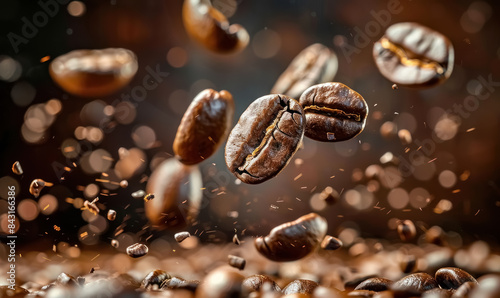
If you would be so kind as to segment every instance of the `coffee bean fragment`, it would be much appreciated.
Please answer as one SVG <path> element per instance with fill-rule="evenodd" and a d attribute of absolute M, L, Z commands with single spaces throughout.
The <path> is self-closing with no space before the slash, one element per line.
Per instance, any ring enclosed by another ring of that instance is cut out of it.
<path fill-rule="evenodd" d="M 119 243 L 116 239 L 112 239 L 111 241 L 111 245 L 115 248 L 118 248 L 119 247 Z"/>
<path fill-rule="evenodd" d="M 185 231 L 184 232 L 180 232 L 175 234 L 174 237 L 174 238 L 176 241 L 176 242 L 180 243 L 192 235 L 189 232 Z"/>
<path fill-rule="evenodd" d="M 435 275 L 435 278 L 441 288 L 446 289 L 458 289 L 463 283 L 468 282 L 473 282 L 477 283 L 476 279 L 471 275 L 467 272 L 459 268 L 451 267 L 446 267 L 438 270 Z"/>
<path fill-rule="evenodd" d="M 243 258 L 236 256 L 232 255 L 228 255 L 228 264 L 231 266 L 236 268 L 240 270 L 243 270 L 246 264 L 246 260 Z"/>
<path fill-rule="evenodd" d="M 147 254 L 149 250 L 147 246 L 144 244 L 139 243 L 135 243 L 127 247 L 126 251 L 129 256 L 133 258 L 138 258 L 143 256 Z"/>
<path fill-rule="evenodd" d="M 272 291 L 277 292 L 281 292 L 281 289 L 275 281 L 269 277 L 264 275 L 260 275 L 256 274 L 258 275 L 252 275 L 244 279 L 243 284 L 246 287 L 252 291 L 258 292 L 262 289 L 265 284 L 270 284 L 271 286 Z"/>
<path fill-rule="evenodd" d="M 342 241 L 338 238 L 331 236 L 327 235 L 325 237 L 321 243 L 321 248 L 325 250 L 335 250 L 339 249 L 343 245 Z"/>
<path fill-rule="evenodd" d="M 100 200 L 99 199 L 97 196 L 95 199 L 90 202 L 87 200 L 85 200 L 82 208 L 80 209 L 90 211 L 92 214 L 97 215 L 99 214 L 100 210 L 96 203 Z"/>
<path fill-rule="evenodd" d="M 38 198 L 40 194 L 40 193 L 45 186 L 49 187 L 53 185 L 52 183 L 44 181 L 43 179 L 34 179 L 31 183 L 29 189 L 30 194 L 31 194 L 36 198 Z"/>
<path fill-rule="evenodd" d="M 141 284 L 141 288 L 147 289 L 150 290 L 156 290 L 160 289 L 161 286 L 164 281 L 171 278 L 171 275 L 166 272 L 167 271 L 161 270 L 154 270 L 146 275 L 146 277 L 142 280 Z"/>
<path fill-rule="evenodd" d="M 392 87 L 393 90 L 397 90 L 399 88 L 397 84 L 393 84 Z"/>
<path fill-rule="evenodd" d="M 73 276 L 65 273 L 63 272 L 57 276 L 56 281 L 55 280 L 56 285 L 69 286 L 75 286 L 79 285 L 79 284 Z"/>
<path fill-rule="evenodd" d="M 205 89 L 196 96 L 186 111 L 177 130 L 173 145 L 173 150 L 177 159 L 184 164 L 189 165 L 197 164 L 208 158 L 214 154 L 226 138 L 231 128 L 234 112 L 234 103 L 232 95 L 226 89 L 219 92 L 212 89 Z"/>
<path fill-rule="evenodd" d="M 18 161 L 14 162 L 14 163 L 12 167 L 12 172 L 17 175 L 21 175 L 23 174 L 23 170 L 19 161 Z"/>
<path fill-rule="evenodd" d="M 422 293 L 426 291 L 431 289 L 438 288 L 439 286 L 435 279 L 427 273 L 414 273 L 404 277 L 392 284 L 391 289 L 401 291 L 412 291 Z"/>
<path fill-rule="evenodd" d="M 431 29 L 416 23 L 405 22 L 394 24 L 386 29 L 384 36 L 374 44 L 373 51 L 373 56 L 377 66 L 382 75 L 392 82 L 400 85 L 414 87 L 429 87 L 445 81 L 452 73 L 454 61 L 454 52 L 452 44 L 447 37 Z"/>
<path fill-rule="evenodd" d="M 322 217 L 314 213 L 310 213 L 301 217 L 294 221 L 288 222 L 273 228 L 268 236 L 255 238 L 254 244 L 257 250 L 261 254 L 272 261 L 283 262 L 299 260 L 314 251 L 324 237 L 328 226 L 327 221 Z"/>
<path fill-rule="evenodd" d="M 252 103 L 241 116 L 238 122 L 229 135 L 225 149 L 225 159 L 228 169 L 239 179 L 243 182 L 251 184 L 257 184 L 268 180 L 279 174 L 289 162 L 297 150 L 304 133 L 305 119 L 303 110 L 297 101 L 284 95 L 268 95 L 259 98 Z"/>
<path fill-rule="evenodd" d="M 110 209 L 109 211 L 108 209 L 107 218 L 108 220 L 113 221 L 116 219 L 116 211 L 112 209 Z"/>
<path fill-rule="evenodd" d="M 401 240 L 406 242 L 410 241 L 415 238 L 416 234 L 416 229 L 414 223 L 410 220 L 400 220 L 397 227 L 397 231 Z"/>
<path fill-rule="evenodd" d="M 304 109 L 306 121 L 305 136 L 318 141 L 327 142 L 336 142 L 348 140 L 356 136 L 362 132 L 365 126 L 368 113 L 368 106 L 361 95 L 347 86 L 341 83 L 325 83 L 310 87 L 301 95 L 299 101 Z"/>
<path fill-rule="evenodd" d="M 232 239 L 232 242 L 237 245 L 240 245 L 240 241 L 237 235 L 238 234 L 235 234 Z"/>
<path fill-rule="evenodd" d="M 378 292 L 383 291 L 389 290 L 391 285 L 393 284 L 393 281 L 389 279 L 378 277 L 372 277 L 374 278 L 370 278 L 363 281 L 355 287 L 355 290 L 366 290 Z"/>
<path fill-rule="evenodd" d="M 154 199 L 155 197 L 155 195 L 151 193 L 149 193 L 145 195 L 143 199 L 144 199 L 145 202 L 148 202 Z"/>
<path fill-rule="evenodd" d="M 327 47 L 318 43 L 314 43 L 303 50 L 295 57 L 287 68 L 280 76 L 273 87 L 270 93 L 277 94 L 283 94 L 293 98 L 299 98 L 304 91 L 311 86 L 317 84 L 332 81 L 338 69 L 338 59 L 335 53 Z"/>
<path fill-rule="evenodd" d="M 310 280 L 302 279 L 298 279 L 291 282 L 285 286 L 282 290 L 283 295 L 295 294 L 296 293 L 308 294 L 312 294 L 315 288 L 319 286 L 320 285 L 316 282 Z"/>

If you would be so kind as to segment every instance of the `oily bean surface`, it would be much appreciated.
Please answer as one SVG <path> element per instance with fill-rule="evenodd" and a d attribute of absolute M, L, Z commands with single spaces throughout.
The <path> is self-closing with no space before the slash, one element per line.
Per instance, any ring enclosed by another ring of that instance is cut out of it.
<path fill-rule="evenodd" d="M 276 292 L 281 292 L 281 289 L 275 281 L 269 277 L 264 275 L 260 275 L 256 274 L 258 275 L 251 275 L 244 279 L 243 284 L 246 287 L 252 291 L 259 292 L 262 288 L 264 284 L 268 283 L 271 285 L 271 289 Z"/>
<path fill-rule="evenodd" d="M 436 281 L 433 277 L 426 273 L 414 273 L 404 277 L 392 284 L 391 289 L 401 291 L 413 291 L 421 293 L 439 287 L 438 283 Z"/>
<path fill-rule="evenodd" d="M 241 116 L 238 122 L 229 135 L 225 150 L 225 159 L 228 168 L 237 178 L 246 183 L 253 184 L 261 183 L 277 175 L 288 163 L 297 150 L 304 133 L 305 119 L 303 110 L 297 101 L 284 95 L 269 95 L 258 98 L 250 105 Z"/>
<path fill-rule="evenodd" d="M 435 278 L 441 288 L 446 289 L 457 289 L 463 284 L 467 282 L 473 282 L 477 283 L 476 279 L 471 275 L 467 272 L 459 268 L 451 267 L 446 267 L 438 270 L 435 275 Z"/>
<path fill-rule="evenodd" d="M 193 165 L 199 163 L 213 155 L 223 142 L 231 128 L 234 112 L 234 103 L 232 95 L 227 91 L 223 90 L 219 92 L 212 89 L 206 89 L 199 93 L 192 102 L 185 113 L 178 128 L 173 145 L 173 150 L 175 155 L 178 160 L 187 165 Z"/>
<path fill-rule="evenodd" d="M 362 282 L 355 287 L 355 290 L 367 290 L 379 292 L 380 291 L 384 291 L 389 289 L 393 282 L 394 281 L 385 278 L 375 277 L 374 278 L 370 278 Z"/>
<path fill-rule="evenodd" d="M 304 109 L 306 120 L 306 126 L 305 135 L 310 138 L 318 141 L 329 142 L 345 141 L 354 137 L 361 133 L 365 127 L 368 111 L 368 107 L 364 99 L 360 94 L 341 83 L 325 83 L 310 87 L 300 96 L 300 103 Z"/>
<path fill-rule="evenodd" d="M 374 59 L 378 68 L 382 75 L 392 82 L 402 85 L 416 87 L 431 86 L 444 81 L 450 76 L 453 69 L 454 59 L 454 52 L 452 44 L 447 37 L 431 29 L 416 23 L 405 22 L 391 25 L 386 31 L 383 37 L 374 44 L 373 53 Z"/>
<path fill-rule="evenodd" d="M 298 293 L 305 294 L 312 294 L 316 287 L 320 286 L 319 285 L 318 283 L 310 280 L 304 279 L 298 279 L 291 282 L 284 287 L 282 291 L 283 294 L 286 295 Z"/>

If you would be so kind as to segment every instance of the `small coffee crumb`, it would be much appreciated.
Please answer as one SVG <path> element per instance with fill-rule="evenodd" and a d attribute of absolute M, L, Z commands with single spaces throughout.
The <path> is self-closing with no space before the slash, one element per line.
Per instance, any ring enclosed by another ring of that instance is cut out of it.
<path fill-rule="evenodd" d="M 21 165 L 19 161 L 17 161 L 13 164 L 12 169 L 13 173 L 17 175 L 22 175 L 23 173 L 23 171 Z"/>
<path fill-rule="evenodd" d="M 229 265 L 236 268 L 240 270 L 243 270 L 246 264 L 246 260 L 240 257 L 232 255 L 228 255 L 228 261 Z"/>
<path fill-rule="evenodd" d="M 147 246 L 144 244 L 139 243 L 135 243 L 127 247 L 126 251 L 129 256 L 133 258 L 138 258 L 143 256 L 147 254 L 149 250 Z"/>
<path fill-rule="evenodd" d="M 116 219 L 116 211 L 112 209 L 110 209 L 107 214 L 107 216 L 108 220 L 113 221 Z"/>
<path fill-rule="evenodd" d="M 237 235 L 238 234 L 235 234 L 232 239 L 233 243 L 237 245 L 240 245 L 240 241 Z"/>
<path fill-rule="evenodd" d="M 393 84 L 392 87 L 393 90 L 397 90 L 398 89 L 398 85 L 397 84 Z"/>
<path fill-rule="evenodd" d="M 325 250 L 336 250 L 342 247 L 343 245 L 342 241 L 339 239 L 335 237 L 327 235 L 323 240 L 321 244 L 321 248 Z"/>
<path fill-rule="evenodd" d="M 180 243 L 186 239 L 191 236 L 189 232 L 185 231 L 184 232 L 180 232 L 175 234 L 174 237 L 177 242 Z"/>
<path fill-rule="evenodd" d="M 153 199 L 154 199 L 154 194 L 151 194 L 149 193 L 144 196 L 144 201 L 147 202 Z"/>

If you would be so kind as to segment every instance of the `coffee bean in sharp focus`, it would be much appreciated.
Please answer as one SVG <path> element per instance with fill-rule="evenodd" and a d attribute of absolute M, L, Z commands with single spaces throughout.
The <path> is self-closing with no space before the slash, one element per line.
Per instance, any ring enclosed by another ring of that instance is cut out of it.
<path fill-rule="evenodd" d="M 309 46 L 300 52 L 292 61 L 285 71 L 280 76 L 273 87 L 270 93 L 277 94 L 284 94 L 292 98 L 297 98 L 309 87 L 316 84 L 332 81 L 338 69 L 338 59 L 335 53 L 331 49 L 321 44 L 317 43 Z"/>
<path fill-rule="evenodd" d="M 468 282 L 473 282 L 477 283 L 476 279 L 471 275 L 465 271 L 459 268 L 451 267 L 446 267 L 438 270 L 435 275 L 435 278 L 441 288 L 446 289 L 458 289 L 463 283 Z"/>
<path fill-rule="evenodd" d="M 273 228 L 268 236 L 256 238 L 254 242 L 256 248 L 258 252 L 270 260 L 278 262 L 283 262 L 299 260 L 314 251 L 324 237 L 326 233 L 328 225 L 326 220 L 322 217 L 314 213 L 310 213 L 301 217 L 294 221 L 288 222 Z"/>
<path fill-rule="evenodd" d="M 276 292 L 281 292 L 281 290 L 277 283 L 274 280 L 267 276 L 263 275 L 253 275 L 244 279 L 243 284 L 243 286 L 247 288 L 251 291 L 259 292 L 263 286 L 263 285 L 267 283 L 271 285 L 271 289 Z"/>
<path fill-rule="evenodd" d="M 416 234 L 416 229 L 414 223 L 410 220 L 400 220 L 397 227 L 397 231 L 401 240 L 406 242 L 410 241 L 415 238 Z"/>
<path fill-rule="evenodd" d="M 454 59 L 454 52 L 452 44 L 447 37 L 431 29 L 416 23 L 405 22 L 391 25 L 386 31 L 383 37 L 374 44 L 373 53 L 374 59 L 378 68 L 382 75 L 392 82 L 399 85 L 415 87 L 431 86 L 444 81 L 451 75 L 453 69 Z"/>
<path fill-rule="evenodd" d="M 362 132 L 365 126 L 368 113 L 368 106 L 361 95 L 347 86 L 341 83 L 325 83 L 310 87 L 301 95 L 299 101 L 304 109 L 306 120 L 305 136 L 318 141 L 329 142 L 335 142 L 348 140 L 356 136 Z"/>
<path fill-rule="evenodd" d="M 156 290 L 160 289 L 161 286 L 164 281 L 171 278 L 170 274 L 163 270 L 155 270 L 146 275 L 146 277 L 142 280 L 141 284 L 141 288 L 147 289 Z"/>
<path fill-rule="evenodd" d="M 319 285 L 318 283 L 310 280 L 302 279 L 298 279 L 291 282 L 284 287 L 282 291 L 283 295 L 295 294 L 296 293 L 308 294 L 312 294 L 316 287 L 320 286 Z"/>
<path fill-rule="evenodd" d="M 241 116 L 238 122 L 229 135 L 225 150 L 225 159 L 228 168 L 237 178 L 246 183 L 257 184 L 268 180 L 277 175 L 288 163 L 297 150 L 304 133 L 305 119 L 303 109 L 297 101 L 284 95 L 268 95 L 259 98 L 252 103 Z"/>
<path fill-rule="evenodd" d="M 378 277 L 374 277 L 363 281 L 355 287 L 355 290 L 367 290 L 374 291 L 378 292 L 388 290 L 393 283 L 393 281 L 389 279 Z"/>
<path fill-rule="evenodd" d="M 422 293 L 428 290 L 440 287 L 436 281 L 433 277 L 426 273 L 414 273 L 404 277 L 392 284 L 391 289 L 397 291 L 415 292 Z"/>
<path fill-rule="evenodd" d="M 193 222 L 198 214 L 202 196 L 202 179 L 198 166 L 187 166 L 181 163 L 176 158 L 170 158 L 156 167 L 149 179 L 146 187 L 146 191 L 155 195 L 154 199 L 144 203 L 146 215 L 154 228 L 161 229 L 169 228 L 172 229 L 182 228 Z"/>
<path fill-rule="evenodd" d="M 126 248 L 126 251 L 129 256 L 133 258 L 138 258 L 143 256 L 147 254 L 149 250 L 147 246 L 144 244 L 138 243 L 136 243 L 131 245 Z"/>
<path fill-rule="evenodd" d="M 186 111 L 177 130 L 173 145 L 173 150 L 175 155 L 178 160 L 187 165 L 197 164 L 213 155 L 223 142 L 227 136 L 231 128 L 234 114 L 234 103 L 232 95 L 227 91 L 223 90 L 219 92 L 212 89 L 205 89 L 196 96 Z"/>

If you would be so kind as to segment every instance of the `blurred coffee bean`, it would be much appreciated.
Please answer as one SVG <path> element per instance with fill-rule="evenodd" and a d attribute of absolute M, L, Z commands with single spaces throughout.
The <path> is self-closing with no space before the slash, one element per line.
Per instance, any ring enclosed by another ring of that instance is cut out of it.
<path fill-rule="evenodd" d="M 189 36 L 206 48 L 217 53 L 229 53 L 239 51 L 245 48 L 248 44 L 249 40 L 249 36 L 246 30 L 240 25 L 236 24 L 230 25 L 225 16 L 219 11 L 213 7 L 210 0 L 185 0 L 183 6 L 182 17 L 185 29 Z"/>
<path fill-rule="evenodd" d="M 259 237 L 255 239 L 254 243 L 257 250 L 260 254 L 273 261 L 282 262 L 299 260 L 314 251 L 325 235 L 328 227 L 327 221 L 322 217 L 314 213 L 310 213 L 301 217 L 294 221 L 285 223 L 272 229 L 268 236 L 263 237 Z"/>
<path fill-rule="evenodd" d="M 392 284 L 391 289 L 397 291 L 414 291 L 420 293 L 422 293 L 428 290 L 433 289 L 439 287 L 438 283 L 436 281 L 433 277 L 426 273 L 414 273 L 404 277 L 397 281 Z"/>
<path fill-rule="evenodd" d="M 453 69 L 454 59 L 454 52 L 452 44 L 447 37 L 431 29 L 416 23 L 405 22 L 394 24 L 387 28 L 383 37 L 374 44 L 373 55 L 377 66 L 382 75 L 392 82 L 405 86 L 418 87 L 427 86 L 431 86 L 444 81 L 451 75 Z"/>
<path fill-rule="evenodd" d="M 136 243 L 127 247 L 126 251 L 129 256 L 133 258 L 138 258 L 143 256 L 147 254 L 149 249 L 148 248 L 145 244 L 137 243 Z"/>
<path fill-rule="evenodd" d="M 242 270 L 244 269 L 246 264 L 246 260 L 243 258 L 236 256 L 232 255 L 228 255 L 228 264 L 231 266 L 240 270 Z"/>
<path fill-rule="evenodd" d="M 51 63 L 49 69 L 51 78 L 65 91 L 74 95 L 85 97 L 100 97 L 112 94 L 127 85 L 134 76 L 138 68 L 137 56 L 131 51 L 120 48 L 108 48 L 97 50 L 75 50 L 54 59 Z M 152 75 L 158 76 L 154 72 Z"/>
<path fill-rule="evenodd" d="M 405 273 L 410 273 L 414 271 L 416 269 L 417 265 L 417 258 L 413 255 L 403 255 L 399 261 L 399 265 L 402 272 Z"/>
<path fill-rule="evenodd" d="M 131 194 L 132 197 L 137 199 L 142 198 L 146 195 L 145 191 L 143 190 L 139 190 L 134 192 Z"/>
<path fill-rule="evenodd" d="M 408 145 L 412 143 L 412 136 L 410 132 L 406 129 L 402 129 L 398 131 L 398 136 L 400 140 L 403 145 Z"/>
<path fill-rule="evenodd" d="M 331 205 L 334 204 L 339 201 L 340 196 L 338 192 L 334 189 L 332 187 L 328 186 L 320 193 L 320 199 L 324 200 L 327 204 Z"/>
<path fill-rule="evenodd" d="M 111 241 L 111 245 L 115 248 L 118 248 L 119 247 L 119 243 L 116 239 L 112 239 Z"/>
<path fill-rule="evenodd" d="M 469 297 L 470 294 L 475 287 L 477 287 L 478 283 L 476 282 L 465 282 L 455 291 L 451 297 L 454 298 L 462 298 Z"/>
<path fill-rule="evenodd" d="M 110 209 L 109 211 L 108 209 L 107 218 L 108 220 L 113 221 L 116 219 L 116 211 L 112 209 Z"/>
<path fill-rule="evenodd" d="M 436 289 L 433 289 L 423 292 L 421 297 L 424 298 L 449 298 L 452 296 L 453 292 L 453 291 L 445 289 L 438 288 L 434 288 Z"/>
<path fill-rule="evenodd" d="M 322 286 L 319 286 L 315 288 L 313 292 L 313 297 L 316 298 L 342 298 L 345 296 L 339 290 Z"/>
<path fill-rule="evenodd" d="M 366 290 L 378 292 L 388 290 L 393 283 L 393 281 L 385 278 L 375 277 L 373 277 L 365 280 L 359 284 L 355 287 L 355 290 Z"/>
<path fill-rule="evenodd" d="M 112 276 L 109 280 L 116 286 L 123 288 L 125 290 L 134 290 L 138 289 L 141 285 L 138 281 L 133 278 L 130 274 L 126 273 L 122 273 L 120 274 L 116 274 Z"/>
<path fill-rule="evenodd" d="M 214 298 L 237 297 L 246 297 L 249 292 L 242 284 L 244 277 L 240 274 L 231 270 L 224 268 L 219 267 L 213 270 L 207 274 L 198 287 L 195 294 L 196 298 Z"/>
<path fill-rule="evenodd" d="M 29 291 L 21 287 L 17 286 L 13 286 L 13 289 L 8 286 L 9 285 L 1 285 L 0 288 L 0 297 L 24 298 L 28 293 L 29 295 Z"/>
<path fill-rule="evenodd" d="M 435 244 L 438 245 L 443 245 L 445 242 L 445 233 L 440 226 L 434 226 L 430 228 L 425 232 L 425 240 L 429 243 Z"/>
<path fill-rule="evenodd" d="M 57 276 L 56 281 L 55 280 L 56 285 L 71 286 L 75 286 L 79 285 L 79 284 L 73 276 L 65 273 L 62 273 Z"/>
<path fill-rule="evenodd" d="M 366 275 L 368 276 L 363 276 L 349 280 L 343 284 L 346 291 L 350 291 L 354 290 L 357 286 L 366 280 L 373 278 L 377 278 L 379 276 L 373 275 Z"/>
<path fill-rule="evenodd" d="M 331 49 L 321 44 L 317 43 L 309 46 L 303 50 L 295 57 L 287 68 L 280 76 L 271 90 L 271 94 L 283 94 L 295 99 L 299 98 L 304 91 L 311 86 L 317 84 L 332 81 L 338 69 L 338 59 L 335 53 Z"/>
<path fill-rule="evenodd" d="M 410 220 L 402 220 L 398 222 L 397 231 L 401 240 L 406 242 L 410 241 L 415 238 L 416 234 L 416 229 L 414 223 Z"/>
<path fill-rule="evenodd" d="M 184 165 L 174 158 L 170 158 L 158 165 L 150 177 L 145 190 L 149 193 L 154 193 L 156 198 L 145 203 L 145 213 L 154 228 L 164 229 L 165 228 L 182 228 L 193 222 L 197 218 L 202 197 L 202 181 L 201 174 L 197 166 L 188 166 Z"/>
<path fill-rule="evenodd" d="M 17 161 L 13 164 L 12 168 L 12 172 L 17 175 L 21 175 L 23 174 L 23 170 L 19 161 Z"/>
<path fill-rule="evenodd" d="M 173 150 L 175 155 L 178 160 L 187 165 L 193 165 L 199 163 L 213 155 L 224 141 L 230 131 L 232 124 L 234 112 L 234 103 L 232 95 L 226 89 L 219 92 L 212 89 L 205 89 L 198 94 L 191 103 L 184 115 L 178 128 L 173 145 Z"/>
<path fill-rule="evenodd" d="M 496 298 L 500 297 L 500 275 L 496 274 L 486 274 L 478 279 L 478 284 L 471 292 L 469 298 Z"/>
<path fill-rule="evenodd" d="M 281 289 L 274 280 L 267 276 L 263 275 L 252 275 L 250 276 L 249 276 L 243 280 L 243 286 L 251 290 L 249 291 L 254 291 L 258 292 L 260 291 L 264 284 L 268 283 L 271 285 L 271 289 L 276 292 L 281 292 Z"/>
<path fill-rule="evenodd" d="M 163 270 L 155 270 L 146 275 L 146 276 L 142 281 L 141 283 L 141 287 L 145 289 L 158 290 L 161 286 L 164 281 L 171 278 L 170 274 Z"/>
<path fill-rule="evenodd" d="M 297 150 L 304 133 L 305 123 L 304 111 L 297 101 L 284 95 L 269 95 L 258 98 L 250 105 L 241 116 L 238 122 L 229 135 L 225 150 L 225 159 L 228 168 L 237 178 L 246 183 L 253 184 L 261 183 L 274 177 L 286 166 Z"/>
<path fill-rule="evenodd" d="M 435 278 L 441 288 L 446 289 L 458 289 L 463 283 L 468 282 L 473 282 L 477 283 L 476 279 L 468 273 L 460 268 L 450 267 L 445 267 L 447 268 L 442 268 L 436 271 Z"/>
<path fill-rule="evenodd" d="M 182 278 L 178 277 L 171 277 L 170 279 L 166 279 L 161 285 L 162 290 L 163 289 L 183 289 L 188 290 L 194 293 L 199 285 L 199 281 L 195 280 L 186 280 Z"/>
<path fill-rule="evenodd" d="M 184 232 L 180 232 L 175 234 L 174 237 L 174 238 L 176 241 L 176 242 L 180 243 L 191 236 L 189 232 L 185 231 Z"/>
<path fill-rule="evenodd" d="M 356 136 L 362 132 L 365 126 L 368 113 L 368 107 L 365 101 L 361 95 L 347 86 L 341 83 L 323 83 L 308 88 L 300 97 L 299 101 L 304 109 L 306 122 L 305 136 L 318 141 L 327 142 L 335 142 L 348 140 Z"/>
<path fill-rule="evenodd" d="M 347 294 L 347 297 L 374 297 L 372 296 L 376 293 L 375 291 L 365 290 L 353 290 Z"/>
<path fill-rule="evenodd" d="M 398 89 L 398 85 L 397 84 L 393 84 L 392 87 L 393 90 L 397 90 Z"/>
<path fill-rule="evenodd" d="M 232 239 L 232 242 L 237 245 L 240 245 L 240 241 L 237 235 L 238 234 L 235 234 Z"/>
<path fill-rule="evenodd" d="M 293 281 L 288 284 L 282 289 L 282 293 L 285 295 L 297 293 L 310 294 L 312 294 L 315 288 L 319 286 L 320 285 L 316 282 L 310 280 L 302 279 L 298 279 Z"/>
<path fill-rule="evenodd" d="M 340 248 L 343 244 L 341 240 L 335 237 L 327 235 L 325 237 L 321 243 L 321 248 L 325 250 L 336 250 Z"/>
<path fill-rule="evenodd" d="M 396 124 L 390 121 L 385 121 L 380 127 L 380 133 L 382 137 L 386 139 L 390 139 L 397 135 L 397 128 Z"/>
<path fill-rule="evenodd" d="M 46 186 L 49 187 L 53 185 L 52 183 L 44 181 L 43 179 L 34 179 L 31 183 L 29 189 L 30 194 L 31 194 L 36 198 L 38 198 L 42 189 Z"/>

